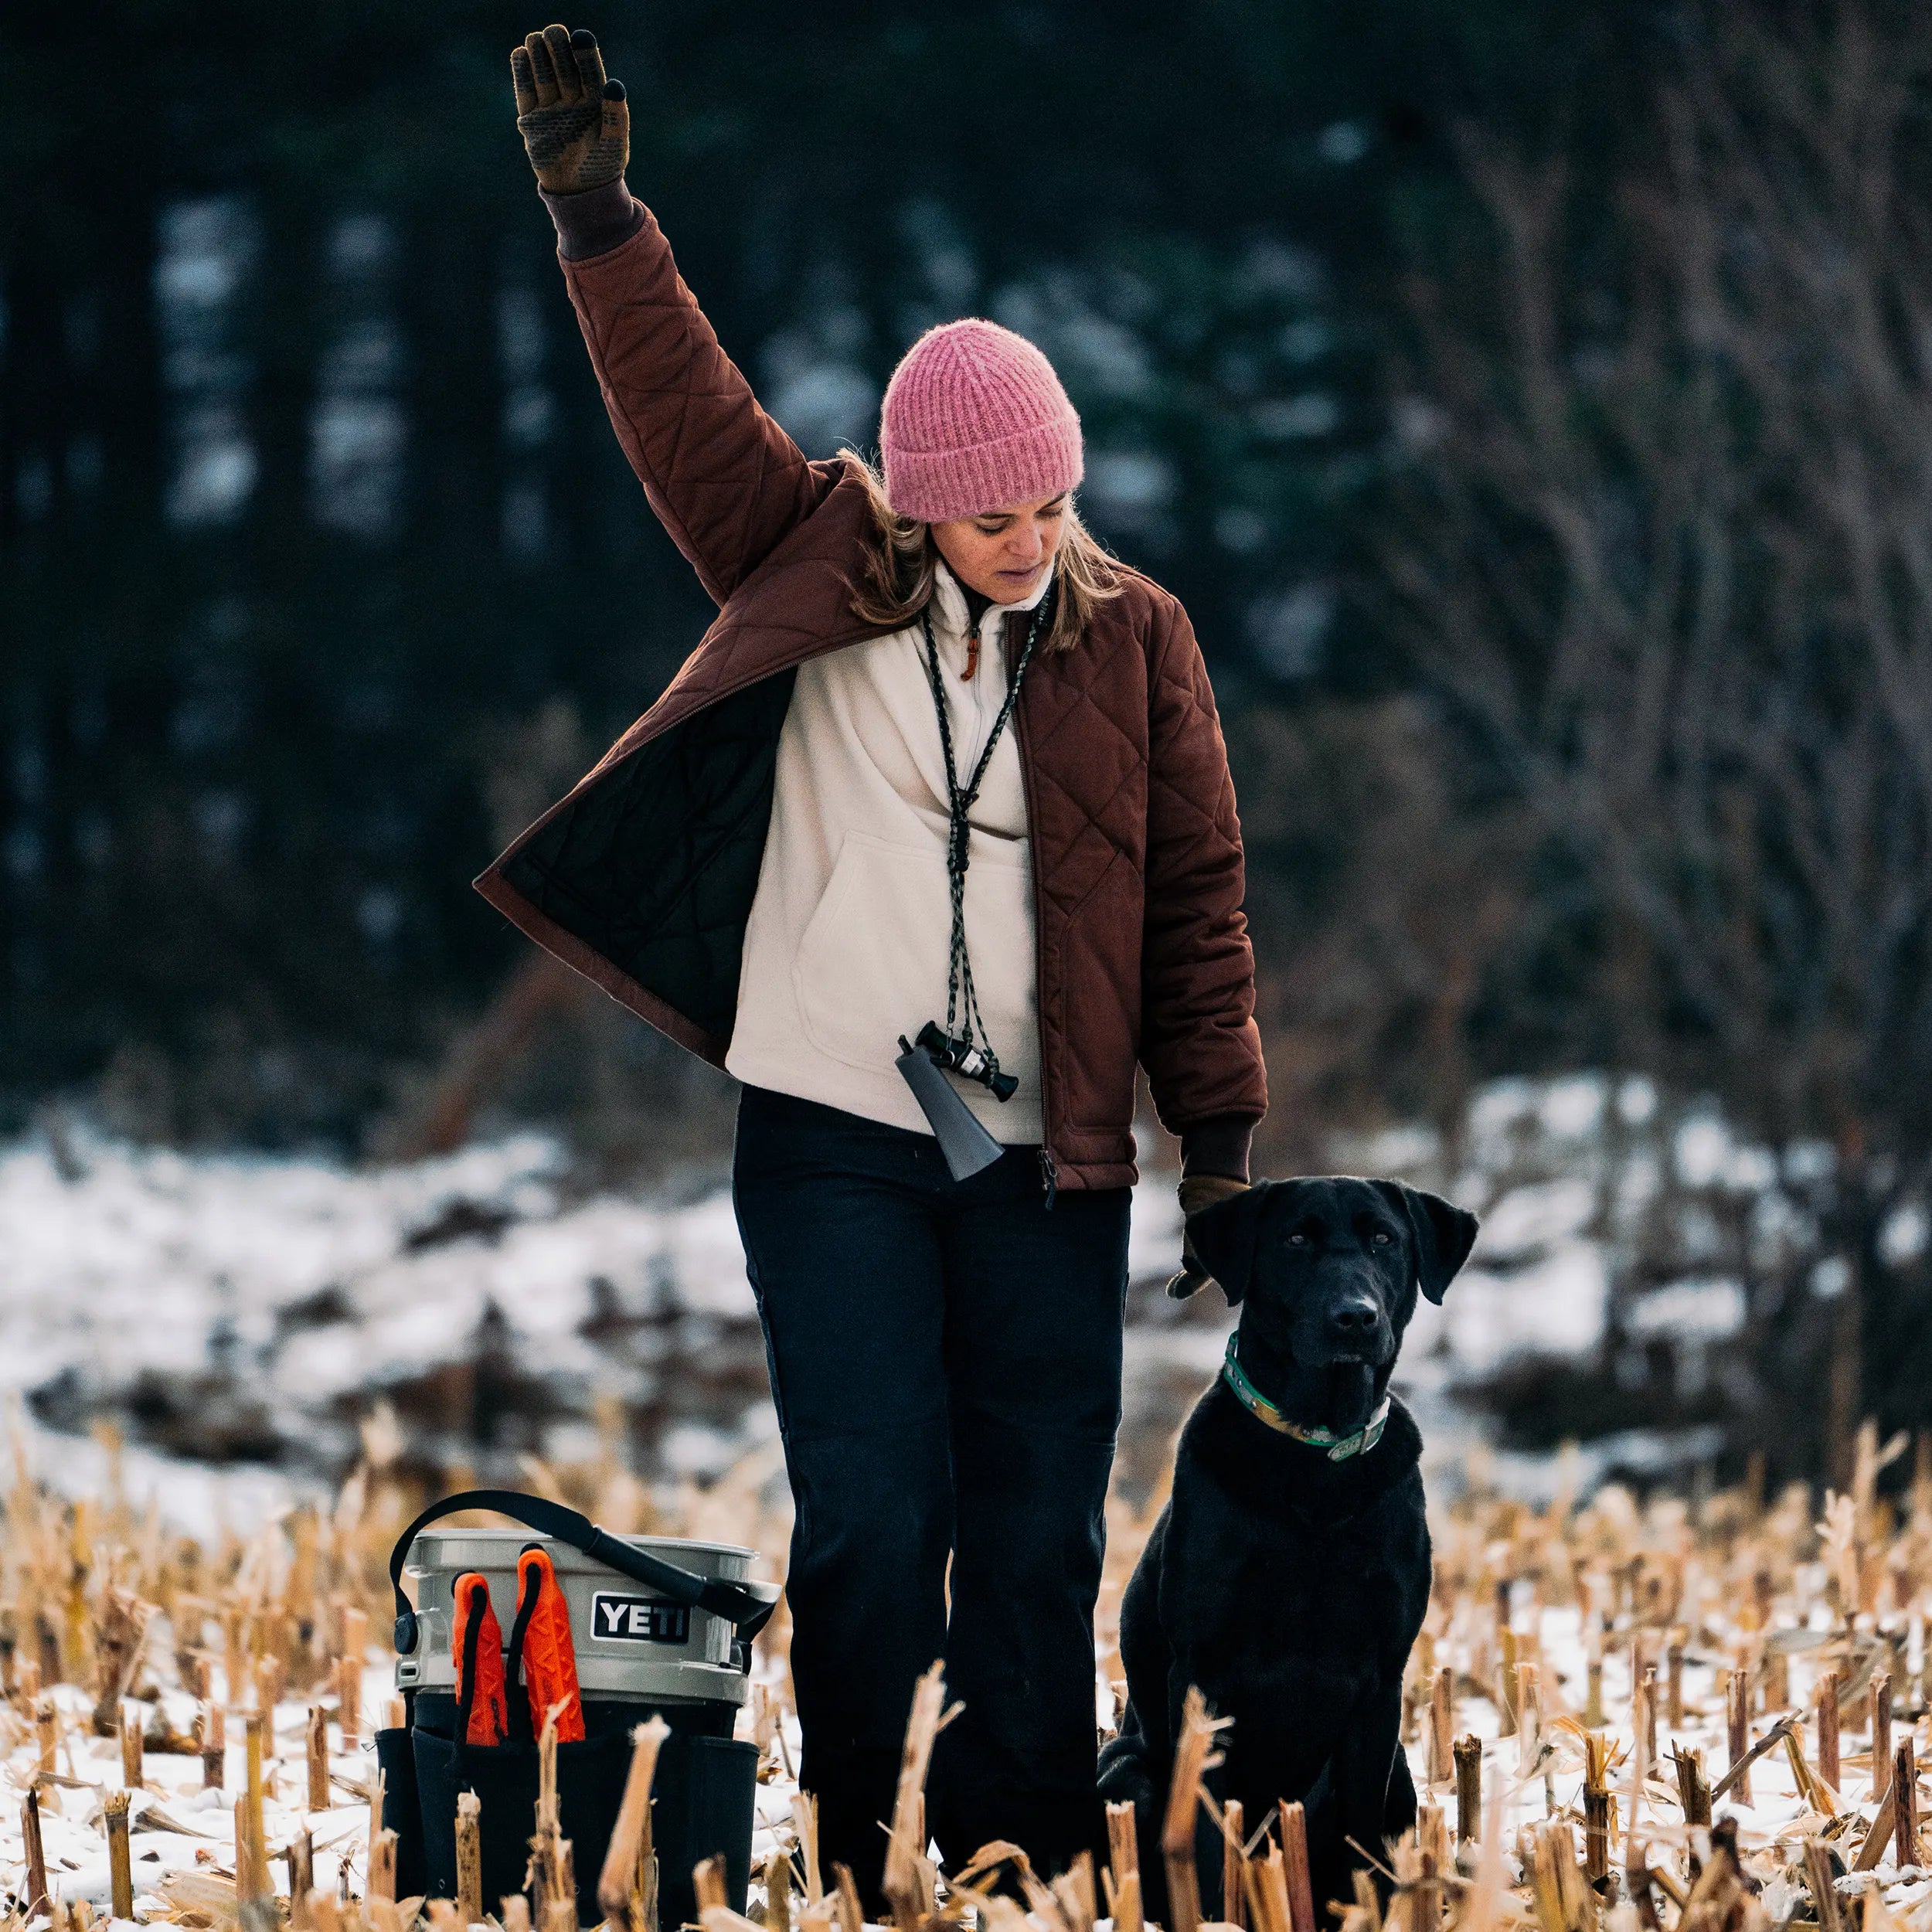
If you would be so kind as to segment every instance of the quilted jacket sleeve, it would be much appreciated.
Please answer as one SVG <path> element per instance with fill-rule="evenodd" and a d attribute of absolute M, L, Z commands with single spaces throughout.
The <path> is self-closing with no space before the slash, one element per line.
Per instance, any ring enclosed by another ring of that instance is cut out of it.
<path fill-rule="evenodd" d="M 1142 963 L 1141 1059 L 1162 1124 L 1175 1134 L 1196 1123 L 1230 1114 L 1257 1118 L 1267 1111 L 1266 1077 L 1254 1014 L 1253 961 L 1243 912 L 1244 864 L 1234 793 L 1213 693 L 1192 627 L 1179 603 L 1163 596 L 1156 603 L 1150 648 L 1148 803 Z"/>
<path fill-rule="evenodd" d="M 719 605 L 829 492 L 837 471 L 809 462 L 784 429 L 762 409 L 678 273 L 668 241 L 648 211 L 634 203 L 641 222 L 619 245 L 584 260 L 563 259 L 563 271 L 611 423 L 655 512 Z"/>

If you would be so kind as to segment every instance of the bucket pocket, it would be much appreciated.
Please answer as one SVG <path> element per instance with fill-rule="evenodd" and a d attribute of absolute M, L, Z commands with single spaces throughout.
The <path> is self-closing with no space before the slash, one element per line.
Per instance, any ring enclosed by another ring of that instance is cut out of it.
<path fill-rule="evenodd" d="M 658 1923 L 661 1927 L 681 1926 L 696 1920 L 697 1911 L 692 1880 L 693 1866 L 706 1858 L 721 1855 L 725 1861 L 728 1903 L 742 1913 L 749 1879 L 758 1750 L 749 1740 L 675 1734 L 667 1741 L 654 1785 L 653 1825 L 658 1861 Z"/>
<path fill-rule="evenodd" d="M 485 1911 L 495 1913 L 503 1896 L 522 1891 L 538 1790 L 539 1754 L 535 1745 L 470 1746 L 419 1728 L 413 1735 L 414 1779 L 420 1811 L 424 1889 L 430 1896 L 453 1897 L 456 1889 L 455 1818 L 458 1793 L 471 1790 L 478 1798 L 482 1900 Z M 653 1786 L 653 1832 L 659 1864 L 659 1923 L 677 1926 L 696 1917 L 691 1868 L 704 1858 L 722 1853 L 726 1860 L 728 1897 L 741 1911 L 749 1879 L 757 1750 L 749 1742 L 673 1732 L 660 1754 Z M 557 1746 L 558 1808 L 562 1834 L 571 1842 L 580 1923 L 592 1924 L 601 1917 L 595 1890 L 619 1810 L 632 1751 L 628 1724 L 602 1735 Z"/>
<path fill-rule="evenodd" d="M 838 1061 L 875 1072 L 891 1068 L 900 1034 L 913 1036 L 927 1020 L 944 1021 L 951 919 L 949 880 L 940 848 L 899 845 L 868 832 L 845 833 L 831 877 L 801 939 L 793 969 L 794 992 L 804 1032 L 819 1051 Z M 982 944 L 971 953 L 976 992 L 990 1039 L 1003 1057 L 1012 1055 L 1030 1017 L 1035 969 L 1030 870 L 1022 850 L 985 834 L 974 835 L 965 886 L 968 932 L 998 937 L 1000 944 Z"/>
<path fill-rule="evenodd" d="M 411 1732 L 405 1727 L 379 1730 L 374 1737 L 378 1764 L 383 1781 L 382 1826 L 396 1835 L 396 1894 L 400 1899 L 420 1896 L 427 1892 L 422 1813 Z"/>
<path fill-rule="evenodd" d="M 426 1892 L 431 1896 L 454 1897 L 457 1883 L 455 1821 L 458 1794 L 470 1790 L 478 1798 L 482 1901 L 486 1911 L 496 1912 L 503 1897 L 522 1891 L 539 1787 L 539 1753 L 535 1745 L 471 1746 L 419 1730 L 414 1735 L 414 1761 L 420 1808 Z M 597 1879 L 617 1815 L 631 1751 L 628 1736 L 617 1733 L 557 1746 L 558 1807 L 562 1834 L 572 1842 L 580 1923 L 600 1917 L 595 1896 Z"/>

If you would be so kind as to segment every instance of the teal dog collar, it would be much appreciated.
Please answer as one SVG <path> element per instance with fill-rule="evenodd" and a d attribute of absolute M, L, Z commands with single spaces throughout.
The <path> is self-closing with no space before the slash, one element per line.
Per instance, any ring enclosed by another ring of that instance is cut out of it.
<path fill-rule="evenodd" d="M 1383 1434 L 1390 1407 L 1390 1399 L 1386 1395 L 1363 1429 L 1343 1438 L 1325 1427 L 1300 1425 L 1291 1421 L 1256 1389 L 1241 1369 L 1238 1360 L 1238 1329 L 1230 1335 L 1221 1372 L 1223 1379 L 1247 1410 L 1270 1429 L 1324 1451 L 1330 1460 L 1338 1462 L 1367 1452 L 1376 1446 Z"/>

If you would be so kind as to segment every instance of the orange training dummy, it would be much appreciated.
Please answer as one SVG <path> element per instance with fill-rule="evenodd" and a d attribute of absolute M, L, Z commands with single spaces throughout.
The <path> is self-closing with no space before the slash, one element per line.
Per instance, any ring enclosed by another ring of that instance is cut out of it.
<path fill-rule="evenodd" d="M 459 1714 L 468 1708 L 464 1740 L 469 1744 L 489 1746 L 502 1743 L 509 1734 L 506 1682 L 501 1630 L 492 1609 L 486 1579 L 475 1572 L 460 1575 L 454 1587 L 455 1613 L 451 1641 Z"/>
<path fill-rule="evenodd" d="M 519 1625 L 522 1632 L 520 1653 L 533 1732 L 540 1736 L 546 1713 L 560 1703 L 556 1734 L 560 1742 L 582 1740 L 586 1734 L 568 1607 L 547 1553 L 539 1547 L 525 1550 L 519 1559 Z"/>

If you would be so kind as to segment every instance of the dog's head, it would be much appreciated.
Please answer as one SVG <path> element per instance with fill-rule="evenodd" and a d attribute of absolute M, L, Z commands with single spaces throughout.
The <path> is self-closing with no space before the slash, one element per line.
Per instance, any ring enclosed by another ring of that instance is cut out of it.
<path fill-rule="evenodd" d="M 1303 1369 L 1321 1369 L 1359 1364 L 1372 1370 L 1376 1386 L 1384 1384 L 1420 1294 L 1437 1304 L 1470 1253 L 1479 1226 L 1476 1216 L 1435 1196 L 1394 1180 L 1326 1176 L 1264 1182 L 1194 1216 L 1189 1230 L 1196 1252 L 1232 1304 L 1243 1304 L 1242 1325 Z"/>

